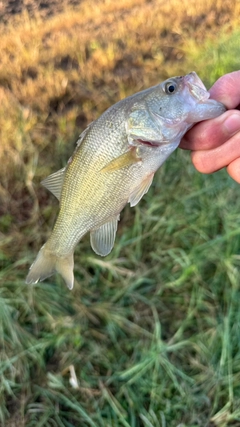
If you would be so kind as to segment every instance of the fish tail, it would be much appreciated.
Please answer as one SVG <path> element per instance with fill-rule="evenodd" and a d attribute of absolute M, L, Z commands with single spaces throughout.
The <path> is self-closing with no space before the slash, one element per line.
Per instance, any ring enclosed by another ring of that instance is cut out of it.
<path fill-rule="evenodd" d="M 73 268 L 74 266 L 73 253 L 70 254 L 64 257 L 59 257 L 52 251 L 48 249 L 48 242 L 40 250 L 36 259 L 30 268 L 29 272 L 26 279 L 26 284 L 34 284 L 47 278 L 57 272 L 61 275 L 69 289 L 73 289 L 74 279 Z"/>

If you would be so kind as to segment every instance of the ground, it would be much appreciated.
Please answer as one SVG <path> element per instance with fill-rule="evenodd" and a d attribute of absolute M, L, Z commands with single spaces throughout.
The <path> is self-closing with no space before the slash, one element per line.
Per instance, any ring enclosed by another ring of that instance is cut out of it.
<path fill-rule="evenodd" d="M 78 5 L 82 2 L 78 0 L 44 0 L 46 1 L 38 0 L 4 0 L 0 2 L 0 21 L 7 23 L 12 16 L 20 13 L 25 10 L 31 15 L 37 12 L 42 17 L 48 17 L 53 15 L 63 10 L 68 6 L 74 6 Z"/>

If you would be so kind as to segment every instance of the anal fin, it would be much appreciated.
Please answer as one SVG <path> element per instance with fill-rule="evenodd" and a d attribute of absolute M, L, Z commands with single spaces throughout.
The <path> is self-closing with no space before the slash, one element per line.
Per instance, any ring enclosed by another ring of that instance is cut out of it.
<path fill-rule="evenodd" d="M 130 206 L 132 207 L 136 205 L 147 192 L 151 186 L 154 175 L 153 172 L 152 174 L 146 177 L 134 190 L 131 194 L 129 200 Z"/>
<path fill-rule="evenodd" d="M 108 255 L 111 251 L 114 245 L 115 238 L 117 229 L 117 224 L 119 220 L 120 216 L 119 214 L 117 217 L 115 217 L 98 228 L 98 229 L 90 231 L 90 241 L 92 249 L 99 255 L 104 256 Z"/>

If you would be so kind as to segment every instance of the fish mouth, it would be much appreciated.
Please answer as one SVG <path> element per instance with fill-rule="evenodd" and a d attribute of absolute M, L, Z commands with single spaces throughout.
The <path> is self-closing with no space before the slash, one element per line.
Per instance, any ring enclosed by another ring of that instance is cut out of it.
<path fill-rule="evenodd" d="M 196 73 L 196 72 L 193 71 L 185 76 L 184 78 L 184 82 L 188 88 L 192 96 L 200 102 L 205 102 L 209 99 L 210 95 L 203 83 Z"/>
<path fill-rule="evenodd" d="M 154 141 L 150 141 L 141 139 L 138 139 L 136 140 L 138 144 L 145 146 L 154 147 L 159 147 L 160 144 L 161 146 L 161 144 Z"/>
<path fill-rule="evenodd" d="M 207 90 L 203 83 L 195 72 L 192 72 L 184 77 L 184 82 L 186 89 L 189 93 L 192 100 L 189 99 L 190 104 L 191 104 L 195 107 L 190 111 L 189 118 L 191 123 L 197 122 L 217 117 L 226 111 L 226 107 L 222 103 L 210 98 L 210 94 Z"/>

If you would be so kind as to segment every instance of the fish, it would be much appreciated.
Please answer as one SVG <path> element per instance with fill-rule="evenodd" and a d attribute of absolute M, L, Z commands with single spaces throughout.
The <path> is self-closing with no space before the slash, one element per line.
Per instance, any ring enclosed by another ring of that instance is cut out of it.
<path fill-rule="evenodd" d="M 79 137 L 73 154 L 65 167 L 43 180 L 42 184 L 60 200 L 59 213 L 50 237 L 40 250 L 27 275 L 26 283 L 34 284 L 51 276 L 56 272 L 61 275 L 70 290 L 74 286 L 74 249 L 83 236 L 88 232 L 90 233 L 90 243 L 94 252 L 102 257 L 108 255 L 113 248 L 121 211 L 128 202 L 133 208 L 148 191 L 152 183 L 155 172 L 178 146 L 184 134 L 196 123 L 200 121 L 214 118 L 227 111 L 223 104 L 210 98 L 210 94 L 197 74 L 193 71 L 186 75 L 169 78 L 163 82 L 121 100 L 109 108 L 85 129 Z"/>

